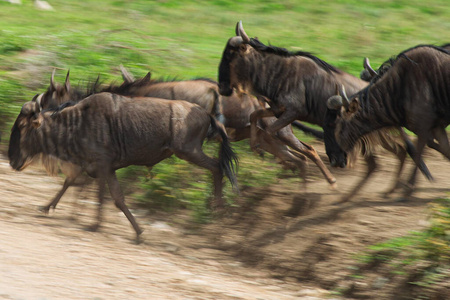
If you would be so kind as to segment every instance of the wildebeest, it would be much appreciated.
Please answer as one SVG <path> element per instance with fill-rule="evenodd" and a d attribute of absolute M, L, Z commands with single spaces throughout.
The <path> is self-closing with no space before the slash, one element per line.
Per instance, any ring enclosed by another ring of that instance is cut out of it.
<path fill-rule="evenodd" d="M 327 120 L 332 125 L 325 129 L 325 135 L 335 137 L 344 151 L 351 151 L 360 137 L 379 129 L 391 126 L 399 126 L 407 128 L 417 135 L 416 153 L 413 158 L 417 166 L 421 163 L 421 156 L 425 145 L 431 140 L 434 144 L 436 149 L 450 159 L 450 147 L 445 129 L 450 122 L 450 53 L 442 48 L 429 45 L 420 45 L 404 51 L 394 58 L 387 61 L 372 80 L 369 86 L 354 94 L 349 99 L 338 96 L 331 97 L 328 102 Z M 415 182 L 415 170 L 410 179 L 409 183 L 412 187 Z M 412 189 L 405 190 L 405 196 L 411 195 Z"/>
<path fill-rule="evenodd" d="M 370 81 L 377 76 L 380 71 L 381 73 L 384 67 L 385 66 L 389 67 L 389 60 L 385 63 L 387 64 L 382 64 L 379 69 L 380 70 L 375 70 L 371 65 L 369 59 L 370 58 L 365 57 L 363 61 L 363 69 L 360 74 L 361 79 L 366 81 Z M 449 43 L 438 46 L 448 51 L 450 51 L 450 43 Z"/>
<path fill-rule="evenodd" d="M 111 86 L 103 90 L 125 95 L 159 97 L 167 99 L 181 99 L 198 104 L 206 109 L 223 123 L 230 135 L 233 141 L 249 138 L 250 134 L 250 115 L 255 111 L 261 108 L 261 104 L 256 98 L 244 93 L 233 93 L 227 96 L 219 95 L 217 82 L 207 79 L 189 80 L 164 82 L 150 79 L 150 72 L 142 79 L 136 80 L 122 67 L 124 82 L 121 86 Z M 298 140 L 292 131 L 291 126 L 286 126 L 277 132 L 276 136 L 269 135 L 264 131 L 258 131 L 256 137 L 262 149 L 274 155 L 285 167 L 293 170 L 298 169 L 301 175 L 305 180 L 305 160 L 303 154 L 313 161 L 319 168 L 329 183 L 334 187 L 336 180 L 323 163 L 318 155 L 312 147 Z M 262 128 L 266 128 L 276 120 L 274 117 L 261 119 L 259 123 Z M 293 147 L 296 151 L 290 150 L 287 146 Z"/>
<path fill-rule="evenodd" d="M 97 222 L 92 229 L 97 229 L 101 221 L 101 209 L 106 182 L 116 206 L 123 212 L 131 223 L 138 239 L 142 231 L 125 204 L 123 195 L 115 174 L 115 170 L 131 165 L 152 166 L 173 155 L 211 171 L 214 183 L 214 195 L 215 205 L 223 206 L 222 191 L 224 173 L 230 180 L 232 185 L 236 187 L 235 165 L 237 158 L 229 143 L 224 127 L 200 106 L 184 101 L 169 101 L 164 99 L 145 97 L 135 97 L 131 98 L 109 93 L 98 93 L 90 96 L 75 104 L 68 102 L 52 111 L 40 111 L 38 102 L 32 101 L 25 103 L 12 129 L 8 154 L 11 166 L 16 170 L 24 169 L 33 157 L 41 153 L 51 155 L 79 166 L 92 177 L 98 178 L 99 190 L 99 205 Z M 212 158 L 204 154 L 202 148 L 203 140 L 213 135 L 219 135 L 221 140 L 219 159 Z"/>
<path fill-rule="evenodd" d="M 203 79 L 176 81 L 161 81 L 151 79 L 150 73 L 141 79 L 136 79 L 121 65 L 124 82 L 120 85 L 111 84 L 105 88 L 97 87 L 98 81 L 85 90 L 71 87 L 68 71 L 64 85 L 55 84 L 53 71 L 49 87 L 46 92 L 37 96 L 37 102 L 41 109 L 55 108 L 71 99 L 78 101 L 90 95 L 95 91 L 113 93 L 128 96 L 140 96 L 159 97 L 172 100 L 180 99 L 200 105 L 223 122 L 226 127 L 230 141 L 237 141 L 248 138 L 250 134 L 249 126 L 250 114 L 259 108 L 260 104 L 256 98 L 245 94 L 240 95 L 234 94 L 228 97 L 219 95 L 217 83 L 208 79 Z M 298 172 L 305 185 L 306 182 L 306 164 L 305 157 L 300 153 L 291 150 L 286 144 L 300 143 L 293 133 L 290 126 L 281 130 L 275 139 L 262 130 L 258 131 L 257 137 L 262 149 L 274 155 L 285 168 Z M 55 208 L 68 187 L 79 181 L 86 182 L 88 177 L 83 175 L 80 167 L 69 162 L 59 161 L 61 170 L 66 177 L 62 188 L 46 206 L 40 207 L 41 211 L 47 213 L 51 208 Z M 44 165 L 49 173 L 54 173 L 56 169 L 54 164 L 57 160 L 45 160 Z M 335 179 L 323 165 L 327 181 L 334 187 Z M 258 122 L 263 129 L 275 120 L 274 118 L 266 118 Z"/>
<path fill-rule="evenodd" d="M 230 95 L 234 89 L 246 91 L 267 100 L 271 110 L 260 110 L 252 116 L 253 121 L 262 116 L 275 115 L 278 119 L 265 130 L 272 135 L 295 120 L 305 121 L 323 127 L 327 107 L 326 102 L 328 98 L 336 93 L 336 87 L 343 85 L 347 91 L 354 93 L 366 87 L 368 83 L 334 67 L 310 53 L 301 51 L 293 53 L 283 48 L 265 45 L 257 39 L 248 37 L 243 28 L 240 21 L 236 27 L 236 36 L 229 39 L 223 52 L 219 68 L 219 92 L 223 95 Z M 394 185 L 387 192 L 392 192 L 397 187 L 408 149 L 402 137 L 401 128 L 392 128 L 388 130 L 376 131 L 361 142 L 360 148 L 368 167 L 368 173 L 353 190 L 342 199 L 350 199 L 368 179 L 376 167 L 373 145 L 380 144 L 397 156 L 400 162 Z M 340 148 L 333 136 L 327 135 L 326 140 L 326 151 L 332 166 L 339 167 L 345 167 L 347 163 L 347 155 Z M 253 145 L 256 140 L 252 137 Z M 254 121 L 251 128 L 255 128 Z"/>

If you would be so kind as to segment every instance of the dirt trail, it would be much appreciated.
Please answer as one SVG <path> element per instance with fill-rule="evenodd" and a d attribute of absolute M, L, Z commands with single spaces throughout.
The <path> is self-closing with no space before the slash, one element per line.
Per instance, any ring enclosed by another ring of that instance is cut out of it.
<path fill-rule="evenodd" d="M 63 198 L 56 211 L 46 216 L 37 210 L 38 206 L 47 203 L 61 186 L 63 179 L 49 177 L 40 169 L 33 167 L 21 172 L 12 171 L 6 158 L 1 157 L 0 165 L 0 299 L 323 299 L 338 298 L 329 292 L 355 283 L 365 298 L 382 299 L 396 288 L 396 282 L 382 281 L 376 292 L 373 285 L 379 278 L 369 278 L 364 281 L 349 277 L 354 263 L 354 255 L 369 245 L 426 226 L 426 204 L 438 197 L 446 196 L 448 191 L 447 171 L 450 164 L 439 155 L 431 152 L 426 156 L 426 161 L 436 181 L 430 184 L 421 177 L 415 199 L 405 203 L 383 198 L 381 192 L 388 188 L 396 161 L 388 154 L 379 161 L 384 163 L 371 182 L 352 202 L 344 205 L 333 205 L 339 193 L 330 190 L 314 166 L 310 165 L 310 180 L 307 193 L 297 190 L 297 186 L 286 185 L 281 178 L 278 184 L 260 189 L 250 188 L 244 190 L 239 200 L 240 206 L 210 224 L 196 227 L 177 220 L 183 217 L 176 214 L 163 217 L 149 214 L 144 210 L 135 209 L 133 213 L 144 229 L 142 245 L 135 245 L 133 231 L 125 217 L 108 200 L 105 206 L 103 223 L 100 231 L 95 233 L 84 230 L 94 219 L 96 207 L 95 193 L 75 204 L 76 195 L 72 192 Z M 341 192 L 347 191 L 364 172 L 364 165 L 360 164 L 355 170 L 334 170 Z M 316 145 L 316 149 L 323 150 L 323 145 Z"/>
<path fill-rule="evenodd" d="M 128 222 L 110 201 L 105 205 L 105 221 L 100 231 L 96 233 L 83 230 L 91 222 L 95 212 L 95 196 L 74 207 L 74 195 L 64 197 L 56 211 L 47 216 L 38 211 L 37 207 L 47 202 L 61 186 L 62 179 L 47 177 L 44 172 L 36 168 L 31 168 L 21 172 L 13 172 L 3 156 L 0 162 L 0 226 L 0 299 L 296 299 L 302 295 L 314 300 L 327 293 L 318 289 L 309 289 L 306 285 L 290 284 L 270 278 L 269 274 L 246 267 L 222 251 L 215 250 L 199 237 L 197 247 L 185 254 L 180 250 L 185 234 L 182 229 L 172 227 L 161 221 L 146 221 L 145 211 L 133 211 L 145 229 L 143 245 L 132 244 L 133 232 Z"/>

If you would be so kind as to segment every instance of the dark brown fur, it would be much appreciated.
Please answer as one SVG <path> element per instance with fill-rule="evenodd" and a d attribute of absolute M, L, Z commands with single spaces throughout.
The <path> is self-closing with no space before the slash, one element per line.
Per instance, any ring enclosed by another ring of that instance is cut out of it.
<path fill-rule="evenodd" d="M 10 165 L 17 170 L 23 169 L 31 158 L 40 153 L 51 155 L 79 166 L 91 176 L 99 179 L 99 205 L 97 228 L 101 221 L 101 206 L 106 183 L 108 183 L 109 189 L 117 207 L 121 209 L 130 221 L 138 238 L 142 231 L 124 203 L 124 198 L 115 175 L 115 170 L 131 165 L 152 166 L 174 154 L 180 158 L 212 171 L 214 181 L 214 197 L 216 205 L 222 206 L 222 179 L 225 172 L 234 186 L 236 182 L 234 168 L 235 156 L 229 145 L 224 128 L 201 107 L 184 101 L 168 101 L 163 99 L 142 97 L 130 98 L 108 93 L 93 94 L 78 103 L 60 110 L 38 113 L 39 109 L 34 101 L 24 104 L 13 128 L 9 150 Z M 207 136 L 210 125 L 222 140 L 219 160 L 211 158 L 202 153 L 202 145 Z"/>
<path fill-rule="evenodd" d="M 326 135 L 336 135 L 339 143 L 345 151 L 351 150 L 360 137 L 382 128 L 390 126 L 402 126 L 416 133 L 418 137 L 417 146 L 417 151 L 413 158 L 419 167 L 421 161 L 421 157 L 425 144 L 432 139 L 437 140 L 436 149 L 450 159 L 450 148 L 445 129 L 450 122 L 450 53 L 444 49 L 431 46 L 421 45 L 400 53 L 396 58 L 389 60 L 389 65 L 385 64 L 383 68 L 383 72 L 379 72 L 378 76 L 372 80 L 369 86 L 351 97 L 351 111 L 343 107 L 338 113 L 330 111 L 336 124 L 336 130 L 326 132 Z M 415 182 L 415 170 L 409 180 L 409 184 L 413 187 Z M 409 189 L 405 194 L 409 195 L 413 189 Z"/>
<path fill-rule="evenodd" d="M 270 111 L 255 112 L 254 117 L 255 122 L 260 116 L 275 115 L 278 119 L 265 130 L 271 135 L 296 120 L 304 121 L 324 127 L 324 120 L 327 109 L 326 103 L 327 99 L 336 93 L 336 87 L 344 86 L 349 93 L 354 93 L 365 87 L 368 83 L 338 69 L 330 65 L 307 52 L 290 52 L 285 49 L 272 46 L 263 45 L 259 40 L 249 38 L 238 25 L 236 32 L 237 36 L 230 38 L 224 50 L 219 68 L 219 89 L 221 94 L 227 95 L 235 89 L 245 91 L 260 97 L 265 97 L 270 105 Z M 367 137 L 361 147 L 365 159 L 368 165 L 368 171 L 365 177 L 343 200 L 348 200 L 362 187 L 376 168 L 375 155 L 369 141 L 385 141 L 384 146 L 398 156 L 400 163 L 396 183 L 389 191 L 393 191 L 396 186 L 406 158 L 406 152 L 404 141 L 392 134 L 392 130 L 374 132 L 372 137 Z M 325 136 L 326 150 L 332 166 L 346 167 L 347 156 L 340 148 L 333 136 Z"/>

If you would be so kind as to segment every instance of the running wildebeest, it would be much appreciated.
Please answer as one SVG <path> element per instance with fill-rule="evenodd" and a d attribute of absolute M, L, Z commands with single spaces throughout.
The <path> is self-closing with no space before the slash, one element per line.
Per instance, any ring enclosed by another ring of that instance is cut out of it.
<path fill-rule="evenodd" d="M 421 163 L 421 156 L 425 145 L 431 140 L 436 140 L 435 148 L 450 160 L 450 147 L 445 129 L 450 122 L 450 53 L 442 48 L 429 45 L 420 45 L 404 51 L 395 58 L 387 61 L 372 80 L 369 86 L 355 93 L 348 99 L 343 92 L 343 96 L 332 96 L 328 101 L 327 119 L 330 126 L 325 128 L 325 135 L 335 137 L 344 151 L 351 151 L 360 137 L 379 129 L 391 126 L 402 126 L 415 133 L 417 137 L 416 153 L 413 158 L 417 166 Z M 413 187 L 415 183 L 415 169 L 408 184 Z M 406 189 L 404 195 L 408 196 L 413 192 L 413 188 Z"/>
<path fill-rule="evenodd" d="M 209 113 L 221 119 L 231 134 L 230 141 L 237 141 L 248 138 L 250 134 L 249 127 L 250 114 L 259 108 L 260 104 L 256 98 L 245 94 L 239 96 L 234 94 L 229 97 L 219 96 L 217 83 L 207 79 L 176 81 L 164 81 L 152 80 L 149 72 L 145 77 L 137 80 L 121 65 L 122 74 L 124 81 L 121 85 L 113 85 L 100 89 L 100 92 L 108 92 L 128 96 L 141 96 L 160 97 L 174 100 L 179 98 L 199 105 L 206 109 Z M 262 149 L 274 155 L 285 168 L 294 171 L 298 171 L 304 185 L 306 184 L 306 158 L 302 154 L 292 150 L 286 146 L 286 140 L 294 143 L 298 140 L 293 133 L 290 126 L 280 131 L 276 139 L 269 135 L 263 130 L 258 131 L 257 137 Z M 54 71 L 50 80 L 50 85 L 46 92 L 37 96 L 36 101 L 41 109 L 55 108 L 69 100 L 78 101 L 88 96 L 98 89 L 98 81 L 85 91 L 71 87 L 68 71 L 64 85 L 54 83 Z M 46 206 L 40 207 L 40 210 L 46 213 L 52 208 L 54 209 L 69 186 L 77 182 L 87 182 L 88 177 L 83 175 L 81 167 L 66 161 L 59 161 L 60 169 L 66 177 L 62 188 Z M 55 174 L 57 170 L 55 164 L 59 162 L 54 159 L 48 159 L 44 156 L 43 164 L 49 174 Z M 326 178 L 334 188 L 335 179 L 327 169 L 322 173 L 327 174 Z M 260 121 L 262 128 L 273 122 L 275 118 L 267 118 Z"/>
<path fill-rule="evenodd" d="M 257 39 L 248 37 L 243 28 L 242 23 L 238 22 L 236 29 L 236 36 L 229 38 L 223 53 L 219 68 L 219 92 L 223 95 L 230 95 L 234 89 L 245 91 L 267 100 L 271 110 L 259 110 L 252 115 L 252 133 L 256 127 L 255 123 L 258 118 L 265 116 L 274 116 L 278 119 L 265 130 L 270 134 L 274 134 L 279 130 L 295 120 L 304 121 L 324 127 L 324 119 L 327 109 L 327 99 L 336 93 L 336 87 L 343 85 L 347 91 L 354 93 L 366 87 L 368 83 L 334 67 L 310 53 L 301 51 L 293 53 L 285 49 L 272 46 L 266 46 Z M 343 199 L 350 199 L 367 181 L 376 168 L 374 145 L 379 144 L 397 156 L 400 162 L 394 183 L 387 193 L 393 192 L 399 185 L 400 174 L 403 168 L 407 152 L 412 151 L 404 139 L 401 128 L 397 127 L 374 132 L 361 141 L 359 148 L 367 164 L 368 170 L 365 176 Z M 326 136 L 326 151 L 332 166 L 337 167 L 345 167 L 347 163 L 347 155 L 339 146 L 333 136 Z M 421 166 L 421 171 L 430 174 L 426 167 Z M 252 134 L 251 142 L 254 147 L 256 142 Z"/>
<path fill-rule="evenodd" d="M 376 70 L 372 67 L 370 63 L 369 58 L 365 57 L 363 61 L 363 69 L 360 74 L 360 78 L 363 80 L 367 81 L 371 81 L 373 78 L 377 76 L 379 72 L 384 72 L 382 71 L 385 66 L 389 68 L 389 60 L 384 64 L 382 64 L 378 70 Z M 450 43 L 448 43 L 440 46 L 437 46 L 449 51 L 450 51 Z"/>
<path fill-rule="evenodd" d="M 106 182 L 116 206 L 124 213 L 134 228 L 138 240 L 142 231 L 125 204 L 123 195 L 115 174 L 115 170 L 131 165 L 152 166 L 173 155 L 211 171 L 214 183 L 214 201 L 217 206 L 223 206 L 222 191 L 224 173 L 230 180 L 233 186 L 237 188 L 235 169 L 237 158 L 230 146 L 224 127 L 200 106 L 184 101 L 169 101 L 164 99 L 145 97 L 130 98 L 109 93 L 98 93 L 90 96 L 77 103 L 67 102 L 55 110 L 41 111 L 36 100 L 25 103 L 12 129 L 8 154 L 11 166 L 16 170 L 23 170 L 35 156 L 41 153 L 51 155 L 79 166 L 92 177 L 98 178 L 99 190 L 99 203 L 97 223 L 91 228 L 96 230 L 101 222 L 101 210 Z M 219 159 L 211 158 L 203 153 L 202 146 L 204 140 L 213 135 L 219 135 L 221 140 Z"/>
<path fill-rule="evenodd" d="M 111 86 L 103 90 L 124 95 L 159 97 L 172 100 L 180 99 L 199 104 L 220 120 L 231 134 L 231 140 L 236 141 L 249 138 L 250 134 L 250 115 L 255 111 L 261 108 L 261 104 L 256 98 L 244 93 L 239 94 L 233 93 L 228 96 L 221 96 L 218 91 L 217 83 L 208 79 L 204 79 L 162 82 L 150 79 L 150 72 L 142 79 L 136 80 L 122 67 L 124 82 L 121 86 Z M 292 131 L 291 126 L 287 126 L 279 131 L 275 137 L 269 135 L 264 131 L 258 131 L 256 137 L 262 149 L 274 155 L 287 168 L 293 170 L 298 169 L 305 184 L 305 160 L 304 155 L 311 159 L 319 168 L 331 186 L 335 187 L 336 179 L 325 166 L 318 155 L 312 147 L 298 140 Z M 272 117 L 260 120 L 259 124 L 263 128 L 267 127 L 277 119 Z M 286 146 L 295 145 L 300 155 Z"/>

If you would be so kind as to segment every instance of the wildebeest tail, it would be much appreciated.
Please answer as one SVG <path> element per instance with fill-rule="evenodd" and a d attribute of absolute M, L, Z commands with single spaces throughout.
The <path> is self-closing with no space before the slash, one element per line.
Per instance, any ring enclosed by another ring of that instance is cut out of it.
<path fill-rule="evenodd" d="M 220 123 L 225 124 L 225 117 L 222 113 L 222 111 L 220 101 L 220 94 L 215 89 L 211 89 L 214 95 L 214 103 L 213 112 L 215 117 Z"/>
<path fill-rule="evenodd" d="M 324 134 L 322 131 L 314 129 L 301 123 L 297 121 L 294 121 L 292 124 L 293 126 L 307 134 L 315 137 L 319 139 L 324 140 Z"/>
<path fill-rule="evenodd" d="M 219 154 L 219 158 L 220 166 L 222 170 L 230 181 L 234 191 L 239 193 L 238 185 L 236 176 L 238 165 L 238 158 L 231 146 L 224 126 L 218 121 L 214 117 L 210 116 L 211 122 L 212 132 L 209 133 L 219 134 L 221 138 L 221 144 Z"/>

